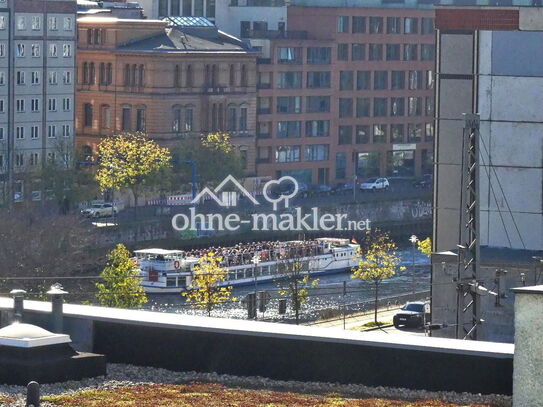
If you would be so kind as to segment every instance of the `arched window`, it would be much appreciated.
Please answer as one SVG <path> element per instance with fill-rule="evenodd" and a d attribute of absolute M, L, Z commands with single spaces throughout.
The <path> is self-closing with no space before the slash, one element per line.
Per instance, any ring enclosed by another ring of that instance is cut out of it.
<path fill-rule="evenodd" d="M 231 64 L 229 68 L 229 85 L 231 86 L 235 86 L 235 68 L 234 64 Z"/>
<path fill-rule="evenodd" d="M 107 77 L 106 82 L 107 85 L 111 85 L 112 83 L 112 63 L 108 63 L 107 65 L 106 76 Z"/>
<path fill-rule="evenodd" d="M 89 83 L 90 85 L 94 85 L 96 80 L 96 76 L 95 65 L 92 61 L 90 64 L 89 71 Z"/>
<path fill-rule="evenodd" d="M 186 75 L 186 79 L 185 77 L 186 83 L 186 87 L 192 87 L 193 85 L 193 75 L 192 66 L 190 65 L 187 66 Z"/>
<path fill-rule="evenodd" d="M 132 86 L 136 86 L 137 69 L 137 65 L 133 63 L 131 71 L 130 85 Z"/>
<path fill-rule="evenodd" d="M 81 150 L 82 154 L 83 161 L 87 161 L 88 162 L 92 161 L 93 156 L 93 152 L 92 147 L 88 145 L 83 145 Z"/>
<path fill-rule="evenodd" d="M 124 84 L 125 86 L 129 86 L 130 84 L 130 66 L 129 64 L 125 64 L 124 73 Z"/>
<path fill-rule="evenodd" d="M 229 104 L 227 110 L 227 131 L 236 131 L 237 123 L 237 108 L 234 104 Z"/>
<path fill-rule="evenodd" d="M 93 123 L 93 107 L 91 103 L 85 103 L 84 108 L 84 127 L 92 127 Z"/>
<path fill-rule="evenodd" d="M 175 133 L 180 133 L 181 131 L 181 122 L 182 118 L 181 113 L 181 106 L 179 105 L 174 105 L 172 108 L 173 119 L 172 120 L 172 131 Z"/>
<path fill-rule="evenodd" d="M 146 129 L 146 107 L 144 106 L 137 106 L 136 109 L 136 131 L 144 132 Z"/>
<path fill-rule="evenodd" d="M 131 118 L 131 106 L 129 105 L 123 105 L 122 107 L 121 120 L 121 130 L 124 131 L 131 131 L 132 127 Z"/>
<path fill-rule="evenodd" d="M 110 129 L 111 127 L 111 110 L 109 105 L 102 105 L 101 110 L 101 125 L 103 129 Z"/>
<path fill-rule="evenodd" d="M 242 65 L 241 70 L 241 79 L 240 77 L 241 86 L 246 87 L 248 82 L 246 65 Z"/>
<path fill-rule="evenodd" d="M 248 117 L 247 119 L 248 113 L 248 106 L 244 104 L 243 103 L 240 107 L 239 116 L 239 130 L 242 131 L 247 131 L 247 125 Z"/>
<path fill-rule="evenodd" d="M 139 66 L 139 87 L 144 87 L 145 85 L 145 68 L 143 64 Z"/>
<path fill-rule="evenodd" d="M 184 120 L 184 131 L 193 131 L 193 113 L 194 109 L 192 105 L 187 105 L 184 110 L 185 115 Z"/>
<path fill-rule="evenodd" d="M 89 85 L 89 69 L 88 64 L 86 61 L 83 65 L 83 84 L 87 85 L 88 83 Z"/>

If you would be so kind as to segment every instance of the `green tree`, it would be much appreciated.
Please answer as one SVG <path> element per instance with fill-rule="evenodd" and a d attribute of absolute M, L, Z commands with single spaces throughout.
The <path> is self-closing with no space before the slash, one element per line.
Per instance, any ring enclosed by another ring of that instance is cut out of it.
<path fill-rule="evenodd" d="M 285 278 L 279 282 L 279 295 L 287 297 L 291 300 L 293 309 L 295 313 L 295 318 L 296 324 L 299 324 L 299 316 L 301 308 L 308 301 L 309 291 L 310 288 L 315 288 L 319 283 L 319 279 L 312 279 L 308 269 L 308 261 L 303 261 L 299 258 L 292 258 L 294 259 L 287 260 L 279 264 L 279 273 L 285 276 Z"/>
<path fill-rule="evenodd" d="M 200 258 L 199 262 L 194 268 L 193 277 L 186 291 L 182 293 L 186 300 L 196 308 L 205 309 L 209 317 L 214 308 L 230 299 L 232 291 L 232 286 L 222 286 L 222 284 L 227 278 L 228 274 L 227 270 L 220 265 L 223 257 L 217 256 L 212 251 Z"/>
<path fill-rule="evenodd" d="M 184 162 L 189 161 L 193 161 L 198 165 L 199 181 L 200 185 L 215 184 L 223 180 L 226 175 L 231 175 L 238 179 L 242 178 L 244 173 L 241 154 L 237 148 L 233 146 L 229 135 L 225 133 L 211 133 L 199 138 L 191 138 L 182 142 L 182 144 L 172 150 L 175 158 L 175 165 L 174 170 L 177 174 L 177 178 L 187 185 L 191 182 L 191 167 Z"/>
<path fill-rule="evenodd" d="M 353 268 L 353 273 L 351 278 L 366 281 L 373 283 L 375 292 L 374 313 L 374 319 L 376 324 L 378 324 L 377 314 L 378 308 L 378 303 L 379 287 L 382 281 L 395 276 L 397 268 L 404 269 L 404 267 L 399 267 L 401 259 L 397 253 L 397 246 L 386 233 L 378 231 L 373 236 L 369 235 L 363 247 L 359 248 L 359 263 L 357 267 Z"/>
<path fill-rule="evenodd" d="M 417 246 L 419 251 L 428 256 L 430 256 L 432 251 L 432 242 L 430 237 L 427 237 L 427 238 L 421 241 L 417 241 Z"/>
<path fill-rule="evenodd" d="M 138 204 L 138 198 L 145 188 L 155 188 L 158 174 L 170 167 L 171 154 L 167 148 L 160 147 L 157 143 L 138 132 L 139 133 L 126 133 L 106 138 L 98 145 L 99 164 L 96 179 L 103 191 L 108 189 L 119 190 L 126 188 L 131 190 L 134 197 L 136 209 Z"/>
<path fill-rule="evenodd" d="M 134 260 L 130 257 L 130 251 L 122 244 L 118 244 L 107 256 L 106 266 L 100 275 L 104 282 L 96 283 L 96 289 L 98 290 L 97 297 L 101 305 L 110 307 L 121 308 L 138 308 L 147 302 L 147 297 L 142 286 L 140 284 L 141 280 L 137 269 L 137 265 Z"/>

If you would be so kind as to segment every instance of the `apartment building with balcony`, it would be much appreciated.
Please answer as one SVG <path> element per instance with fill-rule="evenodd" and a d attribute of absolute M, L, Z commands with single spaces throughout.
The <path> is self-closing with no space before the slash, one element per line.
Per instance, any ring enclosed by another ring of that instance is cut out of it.
<path fill-rule="evenodd" d="M 287 9 L 288 29 L 281 37 L 268 40 L 269 50 L 262 46 L 258 69 L 257 134 L 257 173 L 264 176 L 291 175 L 306 183 L 331 185 L 352 181 L 355 175 L 360 179 L 373 176 L 410 177 L 432 172 L 434 127 L 434 10 L 426 5 L 405 6 L 384 4 L 380 7 L 336 7 L 330 2 L 318 2 L 320 6 L 298 6 L 295 0 Z"/>
<path fill-rule="evenodd" d="M 78 50 L 77 117 L 76 121 L 77 143 L 89 157 L 95 154 L 97 145 L 103 137 L 127 131 L 141 131 L 165 146 L 172 147 L 181 145 L 183 140 L 216 131 L 229 132 L 234 145 L 239 148 L 248 175 L 255 175 L 256 85 L 256 59 L 258 54 L 251 51 L 247 45 L 236 38 L 222 33 L 205 18 L 179 17 L 166 20 L 136 20 L 96 17 L 83 17 L 78 20 L 79 40 Z"/>
<path fill-rule="evenodd" d="M 74 140 L 74 90 L 76 39 L 76 2 L 68 0 L 32 1 L 0 0 L 0 204 L 9 204 L 28 200 L 39 201 L 43 199 L 41 187 L 36 183 L 29 180 L 28 174 L 38 169 L 48 161 L 62 161 L 68 164 L 71 160 Z"/>

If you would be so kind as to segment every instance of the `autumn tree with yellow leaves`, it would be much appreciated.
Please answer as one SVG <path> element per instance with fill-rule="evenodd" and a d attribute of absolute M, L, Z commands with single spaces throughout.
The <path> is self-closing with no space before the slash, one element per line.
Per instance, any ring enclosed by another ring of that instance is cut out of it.
<path fill-rule="evenodd" d="M 118 190 L 129 188 L 133 193 L 136 209 L 138 202 L 138 198 L 145 187 L 153 187 L 161 172 L 166 170 L 170 167 L 171 155 L 169 150 L 160 146 L 141 132 L 135 133 L 125 133 L 105 138 L 98 146 L 99 163 L 96 178 L 102 191 L 109 189 Z"/>
<path fill-rule="evenodd" d="M 353 273 L 351 278 L 366 281 L 373 283 L 375 293 L 374 314 L 375 324 L 379 324 L 377 317 L 379 288 L 381 282 L 394 276 L 397 269 L 403 270 L 405 267 L 399 267 L 401 260 L 397 252 L 397 246 L 391 239 L 388 234 L 377 230 L 374 234 L 368 235 L 365 244 L 358 250 L 359 262 L 357 267 L 353 268 Z"/>
<path fill-rule="evenodd" d="M 430 256 L 432 251 L 432 242 L 430 237 L 425 238 L 427 239 L 417 241 L 417 246 L 419 251 L 428 256 Z"/>
<path fill-rule="evenodd" d="M 216 255 L 212 251 L 201 257 L 198 263 L 194 268 L 193 277 L 186 291 L 182 293 L 186 300 L 196 308 L 205 309 L 209 317 L 212 310 L 217 306 L 229 300 L 231 296 L 232 290 L 232 286 L 221 286 L 227 279 L 228 273 L 226 269 L 221 266 L 222 257 Z"/>

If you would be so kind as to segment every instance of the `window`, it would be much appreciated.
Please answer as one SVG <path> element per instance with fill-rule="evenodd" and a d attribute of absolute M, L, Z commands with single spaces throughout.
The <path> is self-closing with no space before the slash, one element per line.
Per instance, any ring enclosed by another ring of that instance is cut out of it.
<path fill-rule="evenodd" d="M 347 90 L 352 90 L 353 88 L 353 72 L 351 71 L 340 71 L 340 90 L 344 91 Z"/>
<path fill-rule="evenodd" d="M 302 87 L 302 72 L 279 72 L 277 76 L 277 88 L 282 89 L 293 89 Z"/>
<path fill-rule="evenodd" d="M 307 64 L 331 64 L 331 47 L 307 47 Z"/>
<path fill-rule="evenodd" d="M 338 133 L 338 144 L 341 145 L 352 144 L 352 126 L 348 125 L 341 125 L 343 126 L 339 126 Z"/>
<path fill-rule="evenodd" d="M 49 125 L 48 128 L 48 132 L 47 137 L 50 138 L 56 138 L 56 132 L 57 128 L 56 125 Z"/>
<path fill-rule="evenodd" d="M 136 131 L 140 131 L 142 132 L 146 130 L 145 110 L 145 108 L 137 108 L 136 111 Z"/>
<path fill-rule="evenodd" d="M 66 111 L 71 111 L 71 98 L 67 97 L 65 98 L 63 98 L 63 110 Z"/>
<path fill-rule="evenodd" d="M 420 124 L 408 124 L 408 142 L 420 142 L 422 137 L 422 125 Z"/>
<path fill-rule="evenodd" d="M 49 56 L 53 57 L 57 57 L 57 45 L 55 44 L 50 44 L 49 47 Z"/>
<path fill-rule="evenodd" d="M 357 90 L 369 90 L 371 86 L 371 72 L 369 71 L 357 71 Z"/>
<path fill-rule="evenodd" d="M 64 17 L 63 22 L 63 29 L 66 31 L 71 31 L 73 28 L 73 21 L 71 17 Z"/>
<path fill-rule="evenodd" d="M 339 117 L 341 118 L 348 117 L 352 117 L 353 113 L 353 102 L 351 98 L 340 98 L 339 101 Z"/>
<path fill-rule="evenodd" d="M 31 47 L 31 56 L 34 57 L 40 57 L 41 52 L 40 51 L 40 45 L 38 44 L 32 44 Z"/>
<path fill-rule="evenodd" d="M 351 57 L 353 61 L 357 61 L 364 60 L 365 58 L 365 44 L 355 43 L 351 45 L 353 46 L 351 51 L 352 55 Z"/>
<path fill-rule="evenodd" d="M 276 152 L 276 162 L 282 163 L 291 162 L 295 162 L 300 161 L 300 146 L 280 146 L 282 147 L 277 147 Z"/>
<path fill-rule="evenodd" d="M 349 17 L 347 16 L 339 16 L 337 20 L 337 32 L 340 33 L 348 33 L 349 31 Z"/>
<path fill-rule="evenodd" d="M 51 85 L 57 85 L 58 81 L 57 74 L 58 73 L 54 71 L 50 72 L 52 71 L 48 72 L 48 83 Z"/>
<path fill-rule="evenodd" d="M 145 67 L 142 63 L 140 66 L 139 64 L 138 75 L 138 86 L 140 87 L 144 87 L 145 85 Z"/>
<path fill-rule="evenodd" d="M 336 153 L 336 178 L 338 179 L 342 179 L 346 178 L 346 163 L 347 165 L 346 153 Z"/>
<path fill-rule="evenodd" d="M 397 90 L 404 89 L 405 85 L 405 72 L 403 71 L 392 71 L 391 74 L 391 89 L 393 90 Z"/>
<path fill-rule="evenodd" d="M 110 106 L 106 105 L 103 105 L 101 109 L 101 122 L 102 128 L 107 129 L 111 128 L 111 111 Z"/>
<path fill-rule="evenodd" d="M 417 48 L 417 44 L 405 44 L 404 47 L 404 60 L 407 61 L 416 61 L 418 58 Z"/>
<path fill-rule="evenodd" d="M 373 143 L 386 143 L 387 141 L 386 125 L 384 124 L 374 124 L 373 129 Z"/>
<path fill-rule="evenodd" d="M 325 112 L 330 112 L 330 96 L 308 96 L 306 99 L 306 113 Z"/>
<path fill-rule="evenodd" d="M 387 33 L 390 34 L 400 34 L 401 32 L 401 18 L 397 17 L 387 17 Z"/>
<path fill-rule="evenodd" d="M 185 115 L 184 130 L 187 131 L 193 131 L 193 108 L 189 106 L 188 105 L 185 109 Z"/>
<path fill-rule="evenodd" d="M 434 124 L 432 123 L 426 123 L 425 126 L 425 141 L 433 141 L 434 137 Z"/>
<path fill-rule="evenodd" d="M 404 20 L 404 34 L 414 34 L 418 33 L 418 18 L 406 17 Z"/>
<path fill-rule="evenodd" d="M 31 166 L 35 166 L 38 165 L 39 161 L 39 154 L 37 153 L 30 153 L 30 164 Z"/>
<path fill-rule="evenodd" d="M 329 128 L 330 124 L 329 120 L 314 120 L 312 121 L 306 121 L 305 126 L 305 137 L 329 137 Z"/>
<path fill-rule="evenodd" d="M 39 99 L 37 98 L 32 98 L 31 101 L 31 111 L 34 112 L 39 112 Z"/>
<path fill-rule="evenodd" d="M 158 16 L 160 17 L 164 17 L 168 16 L 168 0 L 159 0 L 158 3 Z"/>
<path fill-rule="evenodd" d="M 383 32 L 383 18 L 381 17 L 370 17 L 369 20 L 370 30 L 370 34 L 382 34 Z"/>
<path fill-rule="evenodd" d="M 48 29 L 51 31 L 55 31 L 58 29 L 57 24 L 57 17 L 53 16 L 50 16 L 48 20 Z"/>
<path fill-rule="evenodd" d="M 121 130 L 126 131 L 130 131 L 131 129 L 131 108 L 129 107 L 123 107 L 122 109 L 121 126 Z"/>
<path fill-rule="evenodd" d="M 17 19 L 17 29 L 20 30 L 25 30 L 26 28 L 26 21 L 25 16 L 18 16 Z"/>
<path fill-rule="evenodd" d="M 410 90 L 413 90 L 422 89 L 422 71 L 409 71 L 409 83 L 408 85 Z"/>
<path fill-rule="evenodd" d="M 352 17 L 352 33 L 365 33 L 366 31 L 366 18 L 364 17 L 359 16 L 356 16 Z"/>
<path fill-rule="evenodd" d="M 338 50 L 337 59 L 340 61 L 347 61 L 349 58 L 349 44 L 344 44 L 346 43 L 342 44 L 338 44 Z"/>
<path fill-rule="evenodd" d="M 4 84 L 6 83 L 5 80 L 6 76 L 4 71 L 0 71 L 0 86 L 6 85 Z"/>
<path fill-rule="evenodd" d="M 432 44 L 421 44 L 421 60 L 428 61 L 433 61 L 434 59 L 434 45 Z"/>
<path fill-rule="evenodd" d="M 48 152 L 47 155 L 47 159 L 50 163 L 54 163 L 56 160 L 56 153 L 54 152 Z"/>
<path fill-rule="evenodd" d="M 243 105 L 240 109 L 239 126 L 239 130 L 242 131 L 247 131 L 248 127 L 247 128 L 248 116 L 248 108 L 244 106 Z"/>
<path fill-rule="evenodd" d="M 15 165 L 18 167 L 22 167 L 24 164 L 24 157 L 22 153 L 18 153 L 20 154 L 15 154 Z"/>
<path fill-rule="evenodd" d="M 391 133 L 391 143 L 403 143 L 404 133 L 404 125 L 402 124 L 392 124 L 390 129 Z"/>
<path fill-rule="evenodd" d="M 307 88 L 330 88 L 330 76 L 331 78 L 330 72 L 326 71 L 316 71 L 312 72 L 307 72 Z"/>
<path fill-rule="evenodd" d="M 4 127 L 0 127 L 0 140 L 4 140 L 4 131 L 5 131 Z M 1 164 L 0 167 L 2 166 Z"/>
<path fill-rule="evenodd" d="M 425 72 L 426 80 L 426 89 L 433 89 L 434 85 L 434 80 L 433 71 L 429 70 Z"/>
<path fill-rule="evenodd" d="M 31 21 L 31 26 L 32 30 L 40 30 L 41 28 L 41 17 L 39 16 L 32 16 Z"/>
<path fill-rule="evenodd" d="M 329 144 L 318 144 L 316 145 L 307 145 L 305 148 L 305 161 L 327 161 L 329 158 Z"/>
<path fill-rule="evenodd" d="M 25 83 L 25 72 L 23 71 L 17 71 L 16 74 L 16 81 L 17 85 L 24 85 Z"/>
<path fill-rule="evenodd" d="M 358 144 L 365 144 L 369 143 L 370 130 L 368 125 L 357 125 L 355 129 L 356 133 L 355 134 L 355 143 Z"/>
<path fill-rule="evenodd" d="M 172 129 L 174 133 L 180 133 L 181 131 L 181 107 L 177 105 L 173 107 L 173 114 Z M 109 106 L 108 109 L 109 111 Z"/>
<path fill-rule="evenodd" d="M 386 59 L 390 61 L 391 60 L 400 60 L 400 45 L 398 44 L 387 44 L 386 47 Z"/>
<path fill-rule="evenodd" d="M 277 102 L 276 113 L 301 113 L 301 96 L 291 96 L 289 97 L 277 97 Z"/>
<path fill-rule="evenodd" d="M 403 97 L 399 97 L 401 98 L 391 98 L 391 116 L 403 116 L 405 113 L 405 102 Z"/>
<path fill-rule="evenodd" d="M 425 112 L 426 116 L 433 116 L 434 112 L 434 101 L 432 97 L 426 97 L 425 104 Z"/>
<path fill-rule="evenodd" d="M 5 111 L 5 106 L 4 99 L 0 99 L 0 113 L 4 113 Z"/>
<path fill-rule="evenodd" d="M 93 125 L 93 108 L 92 104 L 88 103 L 84 104 L 84 118 L 83 123 L 85 127 L 92 127 Z"/>
<path fill-rule="evenodd" d="M 20 113 L 25 111 L 25 100 L 23 99 L 17 99 L 16 102 L 16 110 L 19 114 Z"/>
<path fill-rule="evenodd" d="M 25 45 L 20 43 L 17 44 L 16 52 L 16 56 L 19 57 L 24 57 L 25 55 Z"/>
<path fill-rule="evenodd" d="M 0 30 L 5 30 L 6 28 L 6 17 L 4 16 L 0 16 Z"/>
<path fill-rule="evenodd" d="M 69 44 L 63 44 L 63 57 L 71 57 L 71 45 Z"/>
<path fill-rule="evenodd" d="M 280 64 L 301 64 L 302 60 L 302 49 L 299 47 L 277 47 L 277 62 Z"/>
<path fill-rule="evenodd" d="M 421 21 L 421 33 L 425 35 L 434 33 L 434 19 L 430 18 L 422 18 Z"/>
<path fill-rule="evenodd" d="M 25 128 L 22 126 L 17 126 L 16 129 L 16 139 L 24 139 L 25 135 Z"/>
<path fill-rule="evenodd" d="M 374 61 L 383 59 L 383 45 L 381 44 L 369 44 L 369 60 Z"/>
<path fill-rule="evenodd" d="M 188 65 L 186 70 L 185 85 L 187 87 L 192 87 L 193 85 L 193 73 L 192 66 L 190 65 Z"/>
<path fill-rule="evenodd" d="M 373 116 L 376 117 L 382 117 L 387 115 L 387 99 L 385 98 L 374 98 L 373 103 L 374 103 Z"/>
<path fill-rule="evenodd" d="M 408 115 L 411 116 L 420 116 L 422 113 L 422 98 L 418 97 L 409 97 L 408 100 Z"/>
<path fill-rule="evenodd" d="M 6 55 L 6 44 L 4 43 L 0 43 L 0 57 L 5 57 Z"/>
<path fill-rule="evenodd" d="M 56 111 L 57 109 L 56 102 L 57 102 L 56 98 L 49 98 L 48 101 L 48 111 Z"/>
<path fill-rule="evenodd" d="M 356 116 L 357 118 L 366 117 L 370 117 L 370 99 L 368 98 L 357 98 L 356 105 Z"/>
<path fill-rule="evenodd" d="M 39 137 L 39 126 L 32 126 L 31 129 L 31 139 L 38 139 Z"/>
<path fill-rule="evenodd" d="M 227 112 L 227 130 L 230 131 L 236 131 L 237 123 L 237 108 L 234 106 L 229 106 Z"/>
<path fill-rule="evenodd" d="M 301 121 L 279 121 L 277 124 L 277 138 L 297 138 L 301 136 Z"/>
<path fill-rule="evenodd" d="M 40 72 L 38 71 L 33 71 L 31 74 L 31 84 L 35 85 L 40 83 Z"/>
<path fill-rule="evenodd" d="M 374 71 L 374 90 L 383 90 L 388 89 L 388 71 Z"/>

